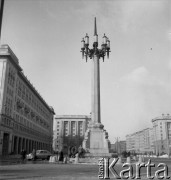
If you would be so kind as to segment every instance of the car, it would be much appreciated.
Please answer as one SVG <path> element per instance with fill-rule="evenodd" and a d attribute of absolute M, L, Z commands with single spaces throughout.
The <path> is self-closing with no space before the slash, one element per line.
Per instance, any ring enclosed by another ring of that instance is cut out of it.
<path fill-rule="evenodd" d="M 52 156 L 52 153 L 48 152 L 50 151 L 44 150 L 37 150 L 36 153 L 36 159 L 40 159 L 44 160 L 45 159 L 49 160 L 50 156 Z M 31 153 L 26 156 L 27 160 L 33 160 L 33 154 Z"/>

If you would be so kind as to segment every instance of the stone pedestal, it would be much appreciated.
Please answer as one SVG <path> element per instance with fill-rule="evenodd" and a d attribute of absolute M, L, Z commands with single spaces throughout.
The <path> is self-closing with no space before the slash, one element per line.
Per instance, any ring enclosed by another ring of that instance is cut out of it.
<path fill-rule="evenodd" d="M 86 151 L 90 153 L 90 156 L 96 157 L 97 156 L 101 157 L 104 156 L 110 156 L 109 151 L 109 143 L 110 143 L 108 139 L 108 133 L 104 129 L 102 124 L 101 123 L 97 123 L 97 124 L 92 123 L 90 124 L 89 125 L 87 131 L 86 131 L 83 143 L 83 147 Z"/>

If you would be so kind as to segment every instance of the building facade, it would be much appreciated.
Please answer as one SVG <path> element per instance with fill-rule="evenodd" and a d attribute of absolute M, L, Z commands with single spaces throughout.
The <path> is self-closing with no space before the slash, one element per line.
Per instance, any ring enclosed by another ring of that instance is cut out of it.
<path fill-rule="evenodd" d="M 155 152 L 157 156 L 158 155 L 165 154 L 165 153 L 170 155 L 171 153 L 171 122 L 171 117 L 168 113 L 167 115 L 162 114 L 162 116 L 158 117 L 157 117 L 153 119 L 152 120 L 154 135 L 155 139 L 154 137 Z"/>
<path fill-rule="evenodd" d="M 111 149 L 113 152 L 117 152 L 118 154 L 122 154 L 122 152 L 126 151 L 126 141 L 117 141 L 113 144 L 111 144 Z"/>
<path fill-rule="evenodd" d="M 149 128 L 142 130 L 126 136 L 126 150 L 131 152 L 134 153 L 139 153 L 137 154 L 144 153 L 142 154 L 146 153 L 150 154 L 154 153 L 154 141 L 153 130 L 152 128 Z"/>
<path fill-rule="evenodd" d="M 91 119 L 91 117 L 90 116 L 82 115 L 63 115 L 59 116 L 56 116 L 54 120 L 54 130 L 53 143 L 53 147 L 54 151 L 59 151 L 62 149 L 67 148 L 72 146 L 76 146 L 77 148 L 81 145 L 84 138 L 84 135 L 87 129 L 88 124 Z"/>
<path fill-rule="evenodd" d="M 52 149 L 53 129 L 53 120 L 54 112 L 53 108 L 48 106 L 47 104 L 23 73 L 17 58 L 8 45 L 2 45 L 0 49 L 0 155 L 15 154 L 20 154 L 21 149 L 25 149 L 28 153 L 35 149 L 45 149 L 50 150 Z"/>

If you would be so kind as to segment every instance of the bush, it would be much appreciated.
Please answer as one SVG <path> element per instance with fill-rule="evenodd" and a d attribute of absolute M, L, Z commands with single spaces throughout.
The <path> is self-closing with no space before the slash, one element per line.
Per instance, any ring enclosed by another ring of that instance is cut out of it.
<path fill-rule="evenodd" d="M 111 157 L 112 155 L 112 158 L 118 158 L 118 154 L 116 153 L 112 153 Z"/>

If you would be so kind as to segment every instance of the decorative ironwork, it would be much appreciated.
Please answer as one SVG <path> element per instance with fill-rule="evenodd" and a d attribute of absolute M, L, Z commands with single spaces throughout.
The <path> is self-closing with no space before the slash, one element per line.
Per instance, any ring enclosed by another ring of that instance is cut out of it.
<path fill-rule="evenodd" d="M 110 41 L 108 37 L 107 38 L 105 34 L 104 33 L 103 39 L 102 46 L 101 44 L 101 49 L 98 48 L 98 37 L 96 23 L 96 17 L 95 20 L 94 26 L 95 24 L 94 31 L 94 38 L 93 47 L 91 50 L 89 47 L 89 37 L 87 33 L 86 34 L 85 39 L 84 41 L 84 37 L 81 42 L 82 44 L 81 50 L 82 54 L 82 58 L 86 57 L 86 63 L 89 56 L 90 59 L 92 59 L 94 55 L 98 56 L 98 57 L 103 59 L 103 63 L 104 62 L 104 58 L 107 53 L 107 58 L 109 58 L 109 52 L 111 52 L 110 49 Z"/>

